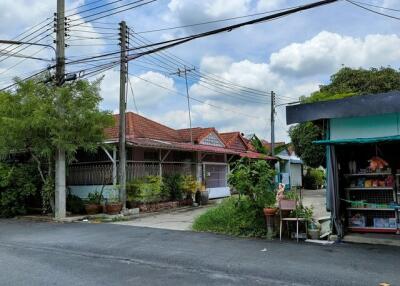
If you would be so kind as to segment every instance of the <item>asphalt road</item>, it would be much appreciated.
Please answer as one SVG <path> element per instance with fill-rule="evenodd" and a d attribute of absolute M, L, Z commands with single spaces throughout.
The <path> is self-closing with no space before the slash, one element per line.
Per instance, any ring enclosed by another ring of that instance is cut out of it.
<path fill-rule="evenodd" d="M 235 238 L 221 235 L 145 228 L 110 224 L 94 224 L 74 223 L 66 224 L 26 222 L 11 220 L 0 221 L 0 285 L 27 285 L 31 286 L 42 285 L 233 285 L 375 285 L 385 281 L 394 285 L 400 285 L 400 248 L 389 247 L 342 244 L 329 246 L 322 246 L 303 243 L 271 241 Z"/>

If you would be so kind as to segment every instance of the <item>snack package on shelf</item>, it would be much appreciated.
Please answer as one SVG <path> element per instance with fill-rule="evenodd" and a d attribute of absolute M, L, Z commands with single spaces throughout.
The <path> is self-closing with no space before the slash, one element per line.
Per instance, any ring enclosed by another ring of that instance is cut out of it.
<path fill-rule="evenodd" d="M 365 227 L 366 225 L 366 217 L 359 214 L 357 214 L 349 218 L 349 225 L 353 227 Z"/>
<path fill-rule="evenodd" d="M 394 181 L 395 181 L 393 176 L 391 175 L 390 175 L 386 178 L 385 183 L 385 185 L 388 187 L 393 187 L 394 185 Z"/>
<path fill-rule="evenodd" d="M 367 188 L 371 188 L 373 185 L 373 181 L 369 179 L 367 180 L 365 180 L 364 185 L 363 187 Z"/>
<path fill-rule="evenodd" d="M 396 228 L 397 226 L 396 218 L 389 218 L 389 228 Z"/>
<path fill-rule="evenodd" d="M 374 227 L 379 228 L 389 228 L 389 218 L 373 218 L 373 223 Z"/>

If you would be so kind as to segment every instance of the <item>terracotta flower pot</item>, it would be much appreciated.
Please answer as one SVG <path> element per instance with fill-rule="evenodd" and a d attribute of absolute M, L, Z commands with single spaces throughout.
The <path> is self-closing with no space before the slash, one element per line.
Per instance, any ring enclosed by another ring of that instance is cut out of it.
<path fill-rule="evenodd" d="M 265 216 L 274 216 L 276 214 L 277 210 L 277 208 L 264 208 L 263 211 Z"/>
<path fill-rule="evenodd" d="M 85 209 L 87 214 L 92 215 L 100 213 L 102 209 L 102 206 L 97 204 L 85 204 Z"/>
<path fill-rule="evenodd" d="M 112 215 L 120 213 L 122 209 L 122 203 L 108 203 L 110 204 L 106 204 L 106 213 Z"/>

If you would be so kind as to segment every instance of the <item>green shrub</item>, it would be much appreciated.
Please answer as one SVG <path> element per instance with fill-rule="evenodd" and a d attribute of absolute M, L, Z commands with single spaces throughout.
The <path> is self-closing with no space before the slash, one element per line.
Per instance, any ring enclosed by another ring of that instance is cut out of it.
<path fill-rule="evenodd" d="M 254 208 L 254 204 L 249 198 L 242 196 L 241 198 L 233 197 L 226 199 L 218 206 L 209 210 L 205 213 L 199 216 L 195 221 L 192 228 L 197 231 L 201 231 L 221 233 L 238 236 L 253 237 L 266 237 L 267 233 L 263 214 L 261 209 Z"/>
<path fill-rule="evenodd" d="M 317 189 L 325 183 L 325 174 L 323 170 L 319 169 L 309 168 L 311 169 L 308 169 L 306 174 L 303 179 L 303 184 L 306 189 Z"/>
<path fill-rule="evenodd" d="M 228 183 L 241 195 L 247 196 L 253 204 L 255 208 L 273 207 L 275 205 L 276 201 L 274 186 L 274 180 L 275 172 L 268 162 L 261 160 L 256 161 L 243 158 L 236 162 L 228 179 Z"/>
<path fill-rule="evenodd" d="M 194 177 L 190 175 L 184 175 L 182 181 L 182 189 L 185 194 L 186 194 L 186 197 L 191 197 L 197 190 L 200 187 L 198 183 Z"/>
<path fill-rule="evenodd" d="M 169 195 L 169 199 L 173 200 L 182 200 L 183 198 L 183 179 L 182 175 L 178 174 L 173 174 L 175 175 L 165 176 L 163 178 L 163 186 L 165 190 L 165 192 Z"/>
<path fill-rule="evenodd" d="M 37 193 L 37 178 L 34 166 L 27 164 L 17 164 L 11 165 L 3 163 L 0 163 L 0 217 L 13 217 L 13 216 L 26 214 L 29 198 L 31 198 Z"/>
<path fill-rule="evenodd" d="M 93 204 L 101 204 L 101 203 L 104 199 L 103 194 L 103 190 L 101 190 L 101 192 L 96 191 L 88 194 L 88 203 Z"/>
<path fill-rule="evenodd" d="M 67 195 L 66 202 L 66 210 L 74 214 L 80 214 L 85 213 L 85 210 L 84 201 L 79 197 L 70 193 Z"/>
<path fill-rule="evenodd" d="M 147 176 L 147 177 L 139 179 L 134 180 L 127 184 L 127 194 L 128 200 L 132 202 L 143 203 L 154 203 L 169 199 L 169 194 L 163 186 L 162 182 L 159 176 Z"/>
<path fill-rule="evenodd" d="M 131 181 L 126 184 L 127 200 L 131 202 L 139 202 L 140 198 L 140 187 L 143 182 L 143 179 L 136 179 Z"/>

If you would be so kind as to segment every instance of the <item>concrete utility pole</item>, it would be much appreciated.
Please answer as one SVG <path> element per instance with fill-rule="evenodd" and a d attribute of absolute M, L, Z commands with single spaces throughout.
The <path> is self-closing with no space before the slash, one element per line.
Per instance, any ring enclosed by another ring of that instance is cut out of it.
<path fill-rule="evenodd" d="M 177 75 L 180 77 L 183 75 L 185 79 L 186 88 L 187 102 L 189 119 L 190 135 L 190 140 L 191 144 L 194 144 L 193 140 L 192 127 L 191 112 L 190 99 L 188 87 L 187 73 L 195 70 L 195 68 L 188 69 L 185 65 L 184 70 L 180 70 L 178 67 L 178 72 L 174 73 L 171 74 L 173 75 Z"/>
<path fill-rule="evenodd" d="M 119 25 L 120 25 L 120 44 L 121 48 L 120 59 L 120 91 L 119 114 L 119 177 L 120 195 L 120 199 L 123 205 L 123 209 L 126 209 L 126 95 L 127 71 L 127 29 L 126 22 L 122 21 Z"/>
<path fill-rule="evenodd" d="M 60 219 L 65 218 L 66 214 L 66 167 L 65 152 L 66 151 L 59 147 L 55 155 L 55 218 Z M 56 85 L 61 86 L 64 80 L 65 68 L 65 4 L 64 0 L 57 0 L 57 4 L 56 41 Z"/>
<path fill-rule="evenodd" d="M 275 134 L 274 130 L 275 120 L 275 94 L 272 90 L 271 93 L 271 155 L 274 156 L 275 154 Z"/>

